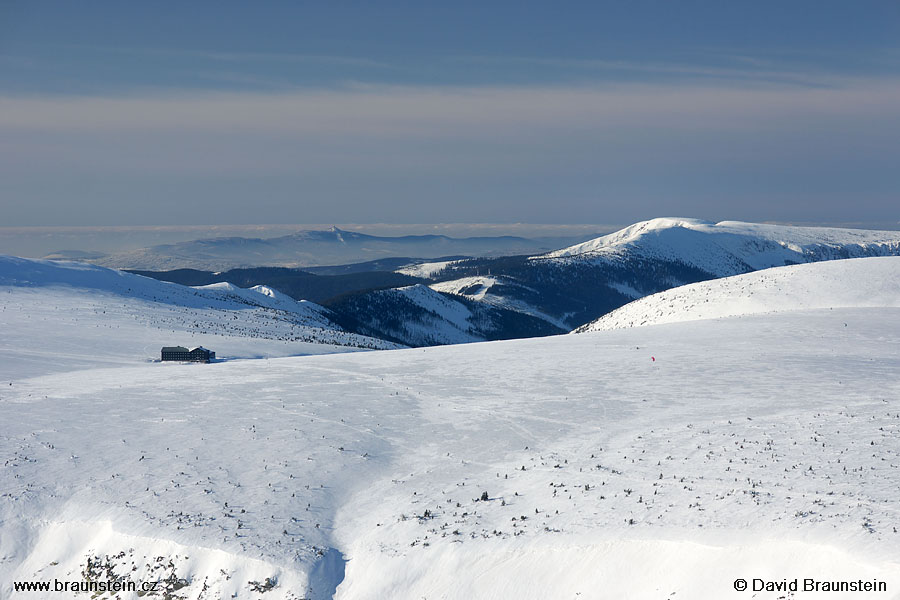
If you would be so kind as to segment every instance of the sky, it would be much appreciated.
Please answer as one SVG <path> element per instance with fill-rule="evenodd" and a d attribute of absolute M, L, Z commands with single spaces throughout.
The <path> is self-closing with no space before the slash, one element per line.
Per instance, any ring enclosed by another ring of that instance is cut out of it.
<path fill-rule="evenodd" d="M 899 224 L 900 211 L 900 2 L 831 1 L 427 2 L 59 2 L 0 0 L 0 227 L 322 223 L 629 223 L 661 215 L 749 221 Z"/>

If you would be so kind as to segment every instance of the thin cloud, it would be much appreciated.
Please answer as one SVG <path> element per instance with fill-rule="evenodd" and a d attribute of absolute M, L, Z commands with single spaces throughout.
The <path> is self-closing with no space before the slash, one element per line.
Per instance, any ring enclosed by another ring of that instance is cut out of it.
<path fill-rule="evenodd" d="M 130 95 L 64 96 L 0 96 L 0 191 L 8 198 L 90 198 L 97 216 L 108 210 L 148 216 L 162 204 L 172 211 L 193 211 L 195 222 L 209 211 L 230 210 L 231 219 L 253 219 L 258 206 L 267 205 L 272 215 L 302 205 L 306 219 L 325 219 L 342 211 L 359 219 L 409 219 L 408 214 L 430 214 L 433 220 L 445 220 L 451 212 L 468 211 L 477 219 L 555 220 L 558 206 L 589 219 L 625 220 L 629 210 L 669 213 L 670 199 L 680 199 L 679 214 L 699 214 L 719 196 L 761 207 L 780 219 L 797 218 L 800 208 L 788 213 L 778 208 L 791 198 L 817 204 L 827 197 L 838 207 L 827 218 L 851 219 L 851 212 L 868 206 L 869 218 L 883 218 L 896 187 L 895 160 L 900 148 L 900 79 L 875 78 L 843 80 L 841 87 L 815 88 L 740 82 L 574 86 L 383 86 L 358 84 L 344 88 L 261 93 L 144 91 Z M 9 222 L 40 222 L 41 205 L 28 201 L 10 208 Z M 586 208 L 600 192 L 628 206 L 596 214 Z"/>
<path fill-rule="evenodd" d="M 477 135 L 553 129 L 593 130 L 655 127 L 667 129 L 688 128 L 738 130 L 775 120 L 822 118 L 849 119 L 896 118 L 900 110 L 900 79 L 846 80 L 843 87 L 815 88 L 788 88 L 771 86 L 626 84 L 601 86 L 535 87 L 356 86 L 337 90 L 299 90 L 280 92 L 166 92 L 129 96 L 0 96 L 0 131 L 81 132 L 101 133 L 183 131 L 300 135 L 308 134 L 365 135 L 400 137 Z"/>
<path fill-rule="evenodd" d="M 175 58 L 191 58 L 234 63 L 261 62 L 319 64 L 382 69 L 391 69 L 395 66 L 385 62 L 362 57 L 331 55 L 287 53 L 263 52 L 232 52 L 145 47 L 74 45 L 66 44 L 57 46 L 62 49 L 87 51 L 136 56 L 155 56 Z"/>
<path fill-rule="evenodd" d="M 573 59 L 530 57 L 463 56 L 447 59 L 452 62 L 470 63 L 495 66 L 506 65 L 520 65 L 591 72 L 596 76 L 604 73 L 612 79 L 623 74 L 639 74 L 651 76 L 669 76 L 678 77 L 690 84 L 690 78 L 754 81 L 814 87 L 828 87 L 838 85 L 847 80 L 846 76 L 824 71 L 812 71 L 808 68 L 788 68 L 773 61 L 750 56 L 731 55 L 725 56 L 719 54 L 715 58 L 725 58 L 735 63 L 735 66 L 721 66 L 699 63 L 596 59 Z"/>
<path fill-rule="evenodd" d="M 263 77 L 242 71 L 236 70 L 204 70 L 202 71 L 186 71 L 181 74 L 188 75 L 196 79 L 229 84 L 235 84 L 244 88 L 259 90 L 298 90 L 303 88 L 293 82 L 283 78 Z"/>
<path fill-rule="evenodd" d="M 383 69 L 395 68 L 391 64 L 366 58 L 329 55 L 312 55 L 281 53 L 235 52 L 191 52 L 188 54 L 201 58 L 208 58 L 213 60 L 233 62 L 247 62 L 251 61 L 268 62 L 280 62 L 314 64 L 326 64 Z"/>

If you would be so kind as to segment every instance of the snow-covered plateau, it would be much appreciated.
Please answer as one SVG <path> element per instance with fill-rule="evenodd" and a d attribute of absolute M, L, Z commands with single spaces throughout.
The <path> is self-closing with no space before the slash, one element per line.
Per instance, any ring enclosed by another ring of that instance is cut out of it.
<path fill-rule="evenodd" d="M 170 598 L 355 599 L 804 598 L 900 599 L 900 311 L 896 296 L 900 257 L 782 267 L 720 282 L 702 296 L 704 304 L 729 303 L 727 311 L 706 310 L 694 320 L 546 338 L 370 352 L 274 357 L 271 338 L 239 335 L 191 338 L 232 359 L 207 365 L 150 362 L 162 341 L 178 344 L 180 304 L 174 302 L 165 327 L 155 327 L 141 311 L 162 303 L 126 300 L 126 294 L 70 282 L 70 286 L 26 284 L 29 264 L 7 265 L 0 287 L 0 596 L 39 598 L 40 592 L 12 592 L 14 581 L 158 580 Z M 771 582 L 883 582 L 886 592 L 735 591 L 737 580 Z M 736 289 L 769 305 L 740 312 L 730 298 Z M 813 285 L 787 285 L 796 272 Z"/>

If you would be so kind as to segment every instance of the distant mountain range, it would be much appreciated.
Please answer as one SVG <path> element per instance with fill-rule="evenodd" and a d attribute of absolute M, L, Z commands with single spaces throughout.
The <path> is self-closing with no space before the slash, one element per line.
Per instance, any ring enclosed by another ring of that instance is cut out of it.
<path fill-rule="evenodd" d="M 316 300 L 331 310 L 333 320 L 349 331 L 414 346 L 559 334 L 578 328 L 636 299 L 682 285 L 778 266 L 845 258 L 900 255 L 900 232 L 782 226 L 732 222 L 712 223 L 695 219 L 662 218 L 638 223 L 615 233 L 543 254 L 453 259 L 425 262 L 410 259 L 409 264 L 399 267 L 402 259 L 339 267 L 317 275 L 297 270 L 268 271 L 255 269 L 204 274 L 198 279 L 197 272 L 143 273 L 152 277 L 193 284 L 229 281 L 244 286 L 267 284 L 298 299 Z"/>
<path fill-rule="evenodd" d="M 379 261 L 399 257 L 416 257 L 420 259 L 434 259 L 447 256 L 487 257 L 540 253 L 589 239 L 593 236 L 528 238 L 509 236 L 455 238 L 442 235 L 412 235 L 393 237 L 376 236 L 332 227 L 328 230 L 309 230 L 272 238 L 223 237 L 160 245 L 108 255 L 75 251 L 55 254 L 44 258 L 83 260 L 111 268 L 155 271 L 187 268 L 212 271 L 264 266 L 295 267 L 315 267 Z"/>

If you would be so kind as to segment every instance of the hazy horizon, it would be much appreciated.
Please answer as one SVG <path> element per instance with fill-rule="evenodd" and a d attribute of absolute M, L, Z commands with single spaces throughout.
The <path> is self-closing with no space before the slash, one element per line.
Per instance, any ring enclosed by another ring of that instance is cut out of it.
<path fill-rule="evenodd" d="M 309 230 L 327 230 L 331 227 L 385 237 L 435 234 L 456 238 L 473 237 L 515 236 L 529 238 L 543 238 L 578 237 L 595 233 L 599 235 L 619 229 L 619 225 L 585 224 L 502 224 L 480 223 L 408 224 L 375 223 L 371 224 L 348 223 L 326 224 L 167 225 L 73 226 L 43 226 L 0 227 L 0 253 L 35 258 L 62 251 L 82 251 L 108 253 L 126 251 L 156 245 L 225 237 L 271 238 Z"/>
<path fill-rule="evenodd" d="M 589 235 L 606 235 L 633 223 L 605 224 L 484 223 L 441 223 L 419 224 L 383 223 L 333 223 L 329 224 L 238 224 L 216 225 L 112 225 L 90 226 L 36 226 L 0 227 L 0 254 L 39 258 L 60 251 L 77 251 L 107 253 L 120 252 L 158 245 L 224 237 L 271 238 L 309 230 L 327 230 L 331 227 L 385 237 L 436 234 L 454 238 L 508 236 L 514 236 L 532 239 L 545 238 L 581 237 Z M 883 230 L 900 230 L 900 221 L 869 223 L 784 222 L 760 221 L 773 224 L 818 227 L 832 227 Z M 687 215 L 658 215 L 684 217 Z"/>
<path fill-rule="evenodd" d="M 839 2 L 575 2 L 562 7 L 538 2 L 426 4 L 396 1 L 357 5 L 272 2 L 262 6 L 228 1 L 184 3 L 175 10 L 102 0 L 88 6 L 51 0 L 44 2 L 8 2 L 0 5 L 0 197 L 4 226 L 294 222 L 496 222 L 629 223 L 661 215 L 695 215 L 714 220 L 847 223 L 896 222 L 900 179 L 900 3 L 874 2 L 861 7 Z"/>

